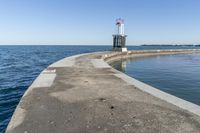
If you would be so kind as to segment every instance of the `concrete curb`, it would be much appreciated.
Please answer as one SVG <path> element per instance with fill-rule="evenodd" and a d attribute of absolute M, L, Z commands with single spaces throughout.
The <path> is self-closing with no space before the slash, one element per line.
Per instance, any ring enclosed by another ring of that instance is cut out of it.
<path fill-rule="evenodd" d="M 144 92 L 146 92 L 156 97 L 168 102 L 181 108 L 197 115 L 200 116 L 200 106 L 190 102 L 182 99 L 175 96 L 162 91 L 156 88 L 142 82 L 121 72 L 115 69 L 115 71 L 118 73 L 114 75 L 123 80 L 128 83 L 128 84 L 133 85 Z M 129 58 L 133 55 L 127 56 L 127 54 L 124 59 Z M 116 55 L 114 61 L 121 59 L 123 58 L 116 58 Z M 195 51 L 200 51 L 198 50 L 192 50 Z M 160 52 L 162 51 L 158 51 L 156 52 Z M 109 61 L 113 59 L 111 57 L 111 59 Z M 169 51 L 174 51 L 172 50 L 171 50 Z M 180 49 L 179 51 L 181 51 Z M 120 54 L 119 56 L 121 56 Z M 144 57 L 146 57 L 145 55 Z"/>

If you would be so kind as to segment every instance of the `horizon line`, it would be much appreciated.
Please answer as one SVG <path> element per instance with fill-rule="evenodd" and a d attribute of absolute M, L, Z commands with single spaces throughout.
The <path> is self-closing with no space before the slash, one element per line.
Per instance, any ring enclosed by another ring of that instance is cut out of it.
<path fill-rule="evenodd" d="M 57 45 L 58 46 L 112 46 L 112 44 L 30 44 L 32 43 L 28 44 L 19 44 L 21 43 L 17 44 L 19 43 L 15 44 L 14 43 L 12 44 L 1 44 L 0 42 L 0 46 L 48 46 L 52 45 L 53 46 Z M 187 45 L 191 46 L 195 46 L 200 45 L 200 44 L 191 44 L 193 43 L 189 44 L 185 43 L 186 44 L 177 44 L 173 43 L 169 44 L 171 43 L 167 44 L 155 44 L 151 43 L 153 44 L 127 44 L 126 46 L 146 46 L 144 45 L 148 46 L 149 45 L 149 46 L 153 45 L 157 45 L 160 46 L 158 45 L 167 46 L 180 46 L 178 45 L 183 46 L 189 46 Z"/>

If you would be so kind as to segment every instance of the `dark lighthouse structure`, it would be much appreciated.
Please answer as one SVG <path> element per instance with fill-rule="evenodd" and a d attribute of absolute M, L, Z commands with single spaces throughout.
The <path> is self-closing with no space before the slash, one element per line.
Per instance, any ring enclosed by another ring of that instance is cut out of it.
<path fill-rule="evenodd" d="M 117 32 L 117 33 L 113 35 L 113 50 L 116 51 L 126 52 L 127 51 L 126 44 L 126 39 L 127 35 L 124 34 L 124 20 L 120 18 L 116 20 Z"/>

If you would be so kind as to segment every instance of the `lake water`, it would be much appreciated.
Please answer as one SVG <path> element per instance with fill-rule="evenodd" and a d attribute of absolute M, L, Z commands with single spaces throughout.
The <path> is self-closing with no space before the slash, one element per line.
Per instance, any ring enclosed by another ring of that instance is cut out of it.
<path fill-rule="evenodd" d="M 115 68 L 127 74 L 128 75 L 148 84 L 161 90 L 181 98 L 196 104 L 200 105 L 200 54 L 179 54 L 175 55 L 171 55 L 159 56 L 143 58 L 133 60 L 125 60 L 117 61 L 112 64 L 114 68 Z"/>
<path fill-rule="evenodd" d="M 26 90 L 31 84 L 41 71 L 49 65 L 54 62 L 65 57 L 77 54 L 90 52 L 110 50 L 112 46 L 0 46 L 0 133 L 4 132 L 7 125 L 20 99 Z M 159 57 L 148 59 L 133 61 L 126 62 L 127 64 L 125 69 L 125 73 L 132 75 L 141 80 L 150 84 L 155 85 L 155 87 L 162 88 L 168 92 L 173 93 L 181 97 L 185 97 L 188 99 L 195 99 L 199 98 L 199 91 L 198 89 L 200 82 L 197 78 L 200 71 L 198 66 L 199 56 L 195 55 L 181 55 L 179 56 Z M 200 48 L 198 47 L 191 47 L 169 46 L 131 46 L 127 48 L 133 50 L 163 49 L 167 49 Z M 154 71 L 155 63 L 160 66 L 158 70 Z M 162 64 L 162 58 L 168 60 L 168 63 Z M 186 86 L 191 85 L 196 86 L 188 90 Z M 186 66 L 183 69 L 179 68 L 180 63 Z M 199 104 L 199 100 L 194 100 L 192 101 Z M 183 89 L 189 95 L 184 95 Z M 177 82 L 175 82 L 181 80 L 184 84 Z M 177 63 L 173 61 L 179 61 L 179 58 L 181 62 Z M 157 75 L 151 77 L 152 73 Z M 166 72 L 160 71 L 164 69 Z M 194 84 L 194 82 L 198 82 L 198 84 Z M 176 86 L 175 88 L 171 88 L 172 86 Z M 186 63 L 185 61 L 181 58 L 185 58 Z M 186 73 L 182 73 L 183 70 Z M 174 75 L 170 75 L 171 72 Z M 173 68 L 172 66 L 177 66 Z M 169 68 L 166 67 L 169 66 Z"/>

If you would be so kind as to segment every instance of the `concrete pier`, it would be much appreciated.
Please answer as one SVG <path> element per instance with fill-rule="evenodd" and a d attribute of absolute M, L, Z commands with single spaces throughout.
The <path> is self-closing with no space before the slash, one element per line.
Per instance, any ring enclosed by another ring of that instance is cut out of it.
<path fill-rule="evenodd" d="M 65 133 L 117 133 L 188 133 L 200 133 L 200 106 L 191 103 L 161 91 L 126 75 L 116 70 L 109 65 L 112 61 L 127 58 L 142 58 L 152 56 L 174 54 L 196 53 L 200 53 L 200 50 L 154 50 L 150 51 L 130 51 L 125 53 L 117 52 L 102 52 L 77 55 L 63 59 L 51 65 L 42 72 L 25 93 L 16 109 L 8 126 L 6 132 L 9 133 Z"/>

